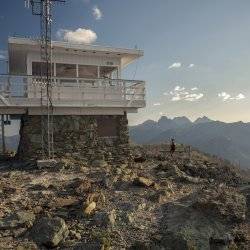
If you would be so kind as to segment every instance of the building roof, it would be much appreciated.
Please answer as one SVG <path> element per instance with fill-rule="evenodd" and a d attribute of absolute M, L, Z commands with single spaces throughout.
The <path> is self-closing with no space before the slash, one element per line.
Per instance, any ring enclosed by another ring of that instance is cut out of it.
<path fill-rule="evenodd" d="M 122 66 L 124 67 L 143 55 L 143 51 L 137 49 L 117 48 L 106 46 L 95 45 L 77 44 L 67 42 L 57 41 L 53 41 L 52 44 L 53 50 L 59 52 L 74 54 L 91 55 L 111 57 L 120 57 L 122 62 Z M 40 43 L 38 39 L 23 38 L 15 37 L 11 37 L 8 39 L 9 47 L 9 52 L 20 51 L 24 52 L 27 51 L 40 51 Z"/>

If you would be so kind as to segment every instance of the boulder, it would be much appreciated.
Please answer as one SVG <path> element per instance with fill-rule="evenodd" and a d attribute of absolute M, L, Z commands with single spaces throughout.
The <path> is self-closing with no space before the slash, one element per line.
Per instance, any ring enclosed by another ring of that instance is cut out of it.
<path fill-rule="evenodd" d="M 89 192 L 91 190 L 92 184 L 90 180 L 86 178 L 77 178 L 73 179 L 68 185 L 67 188 L 71 189 L 73 193 L 77 194 L 78 195 L 83 195 L 85 193 Z"/>
<path fill-rule="evenodd" d="M 226 221 L 233 222 L 243 222 L 246 218 L 246 212 L 247 208 L 246 203 L 246 199 L 244 195 L 239 193 L 233 188 L 221 186 L 222 187 L 212 188 L 212 187 L 205 189 L 201 190 L 197 195 L 193 207 L 201 211 L 214 217 L 222 219 Z"/>
<path fill-rule="evenodd" d="M 57 163 L 56 160 L 50 159 L 48 160 L 37 160 L 37 167 L 38 169 L 51 168 L 55 167 Z"/>
<path fill-rule="evenodd" d="M 171 164 L 167 162 L 163 162 L 156 167 L 156 171 L 158 171 L 158 175 L 171 178 L 177 181 L 193 183 L 203 183 L 207 181 L 198 177 L 194 177 L 187 174 L 180 169 L 177 165 Z"/>
<path fill-rule="evenodd" d="M 224 233 L 225 227 L 223 224 L 213 220 L 208 216 L 197 210 L 192 207 L 193 201 L 193 197 L 189 196 L 183 200 L 167 203 L 163 208 L 163 218 L 161 222 L 161 229 L 160 231 L 164 232 L 160 243 L 162 247 L 168 250 L 176 249 L 177 250 L 181 250 L 200 249 L 209 250 L 209 240 L 212 235 Z"/>
<path fill-rule="evenodd" d="M 57 161 L 55 168 L 58 170 L 64 170 L 62 169 L 69 170 L 74 170 L 76 167 L 74 160 L 70 157 L 72 156 L 68 156 L 67 158 L 62 158 Z"/>
<path fill-rule="evenodd" d="M 156 171 L 164 171 L 165 173 L 165 177 L 169 177 L 180 178 L 183 176 L 183 172 L 179 169 L 177 165 L 171 164 L 168 162 L 164 162 L 160 163 L 156 168 L 155 167 Z"/>
<path fill-rule="evenodd" d="M 136 242 L 128 249 L 131 250 L 151 250 L 151 248 L 149 244 L 142 242 Z"/>
<path fill-rule="evenodd" d="M 128 250 L 165 250 L 165 248 L 163 248 L 156 243 L 152 242 L 136 242 L 132 244 L 133 245 L 129 247 Z"/>
<path fill-rule="evenodd" d="M 92 185 L 90 181 L 87 179 L 85 180 L 83 180 L 79 181 L 78 185 L 76 186 L 75 191 L 78 194 L 83 194 L 89 191 L 90 191 Z"/>
<path fill-rule="evenodd" d="M 165 235 L 161 241 L 161 246 L 162 246 L 167 250 L 182 250 L 201 249 L 209 249 L 204 245 L 203 247 L 205 248 L 197 248 L 197 245 L 191 239 L 190 235 L 188 235 L 188 231 L 186 235 L 185 232 L 175 232 L 167 231 L 165 234 Z"/>
<path fill-rule="evenodd" d="M 80 233 L 73 230 L 71 230 L 70 229 L 69 234 L 72 238 L 78 239 L 76 240 L 81 240 L 81 234 Z"/>
<path fill-rule="evenodd" d="M 108 224 L 112 227 L 114 227 L 116 220 L 116 214 L 114 208 L 108 215 Z"/>
<path fill-rule="evenodd" d="M 39 249 L 37 245 L 33 242 L 23 242 L 21 243 L 17 246 L 16 250 L 37 250 Z"/>
<path fill-rule="evenodd" d="M 65 222 L 62 218 L 57 217 L 53 218 L 46 217 L 42 217 L 42 218 L 36 221 L 34 225 L 31 229 L 29 234 L 32 239 L 39 244 L 44 245 L 48 247 L 55 247 L 63 240 L 68 236 L 69 231 L 67 226 Z"/>
<path fill-rule="evenodd" d="M 147 178 L 143 177 L 139 177 L 135 179 L 135 184 L 139 186 L 149 187 L 154 185 L 154 182 L 151 180 Z"/>
<path fill-rule="evenodd" d="M 0 229 L 7 229 L 21 227 L 27 227 L 32 226 L 34 221 L 35 221 L 35 217 L 34 213 L 25 211 L 20 211 L 13 214 L 11 214 L 4 218 L 0 220 Z"/>
<path fill-rule="evenodd" d="M 193 249 L 211 249 L 211 245 L 221 245 L 225 246 L 230 244 L 231 238 L 226 234 L 230 232 L 230 228 L 237 223 L 243 221 L 245 217 L 246 205 L 243 195 L 239 194 L 233 188 L 225 187 L 208 186 L 196 192 L 177 201 L 170 202 L 163 206 L 163 215 L 161 223 L 161 231 L 164 232 L 160 245 L 166 249 L 186 250 Z"/>
<path fill-rule="evenodd" d="M 116 214 L 115 210 L 113 210 L 109 212 L 103 211 L 102 211 L 95 213 L 94 218 L 93 216 L 93 221 L 95 225 L 106 228 L 113 227 L 115 226 L 116 220 Z"/>
<path fill-rule="evenodd" d="M 67 207 L 72 206 L 78 204 L 79 200 L 77 198 L 70 196 L 66 198 L 57 197 L 53 203 L 54 207 L 60 208 L 63 207 Z"/>
<path fill-rule="evenodd" d="M 108 166 L 108 163 L 104 160 L 103 160 L 99 159 L 101 160 L 97 159 L 93 161 L 92 161 L 91 165 L 94 167 L 104 167 Z"/>
<path fill-rule="evenodd" d="M 90 203 L 85 206 L 84 210 L 84 214 L 86 215 L 90 215 L 95 210 L 96 206 L 96 201 L 95 203 L 94 201 Z"/>
<path fill-rule="evenodd" d="M 167 202 L 167 201 L 169 198 L 171 194 L 165 190 L 160 190 L 158 191 L 157 191 L 152 195 L 149 196 L 149 200 L 153 201 L 151 202 L 163 203 Z"/>
<path fill-rule="evenodd" d="M 216 236 L 212 236 L 210 239 L 210 246 L 211 250 L 221 250 L 225 249 L 226 250 L 231 246 L 234 244 L 234 237 L 230 234 L 229 233 L 225 234 Z M 231 248 L 234 249 L 238 249 L 236 248 Z"/>

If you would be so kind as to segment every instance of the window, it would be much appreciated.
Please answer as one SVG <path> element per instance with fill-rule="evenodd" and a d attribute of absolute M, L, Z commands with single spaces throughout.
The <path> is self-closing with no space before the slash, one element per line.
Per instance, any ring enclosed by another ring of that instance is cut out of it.
<path fill-rule="evenodd" d="M 44 62 L 32 62 L 32 75 L 35 76 L 42 76 L 40 75 L 45 76 L 46 74 L 46 63 Z M 51 71 L 51 67 L 52 69 L 52 77 L 54 73 L 54 68 L 52 63 L 52 67 L 51 65 L 48 70 L 49 70 L 49 74 Z"/>
<path fill-rule="evenodd" d="M 76 78 L 77 74 L 76 73 L 76 65 L 72 64 L 67 64 L 57 63 L 56 66 L 56 76 L 58 77 L 75 78 Z"/>
<path fill-rule="evenodd" d="M 100 78 L 102 78 L 117 79 L 118 77 L 118 69 L 117 67 L 107 66 L 101 66 L 100 69 Z"/>
<path fill-rule="evenodd" d="M 98 68 L 97 66 L 87 65 L 79 65 L 78 68 L 78 73 L 79 77 L 84 78 L 97 78 L 98 76 Z"/>
<path fill-rule="evenodd" d="M 97 119 L 97 127 L 98 135 L 101 137 L 114 137 L 118 135 L 117 126 L 117 120 L 115 117 L 111 116 L 98 116 Z"/>

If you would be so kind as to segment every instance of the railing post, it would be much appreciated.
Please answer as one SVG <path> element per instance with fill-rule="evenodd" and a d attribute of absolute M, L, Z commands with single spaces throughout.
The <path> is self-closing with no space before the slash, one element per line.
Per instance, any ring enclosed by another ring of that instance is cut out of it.
<path fill-rule="evenodd" d="M 126 83 L 124 81 L 122 82 L 123 90 L 124 99 L 126 102 Z"/>
<path fill-rule="evenodd" d="M 10 95 L 8 97 L 12 96 L 11 95 L 10 90 L 10 77 L 8 76 L 7 84 L 6 88 L 6 92 L 9 93 L 10 93 Z"/>
<path fill-rule="evenodd" d="M 4 115 L 2 113 L 1 118 L 1 122 L 2 136 L 2 153 L 5 154 L 6 150 L 5 135 L 4 119 Z"/>
<path fill-rule="evenodd" d="M 102 86 L 101 84 L 101 88 L 103 85 L 104 89 L 103 87 L 104 93 L 104 101 L 106 98 L 106 92 L 107 84 L 103 84 Z"/>

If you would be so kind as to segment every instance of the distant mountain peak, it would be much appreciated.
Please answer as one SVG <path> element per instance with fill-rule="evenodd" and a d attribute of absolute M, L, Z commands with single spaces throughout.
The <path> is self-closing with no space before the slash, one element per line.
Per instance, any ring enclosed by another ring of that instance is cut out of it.
<path fill-rule="evenodd" d="M 161 116 L 159 120 L 158 119 L 158 123 L 164 121 L 170 121 L 171 119 L 166 116 Z"/>
<path fill-rule="evenodd" d="M 177 125 L 185 125 L 193 123 L 186 117 L 184 116 L 180 117 L 177 117 L 173 118 L 173 120 L 176 124 L 177 122 Z"/>
<path fill-rule="evenodd" d="M 150 119 L 145 121 L 141 124 L 156 124 L 156 121 Z"/>
<path fill-rule="evenodd" d="M 197 118 L 194 122 L 196 124 L 204 123 L 213 122 L 213 120 L 212 120 L 206 116 L 201 117 Z"/>

